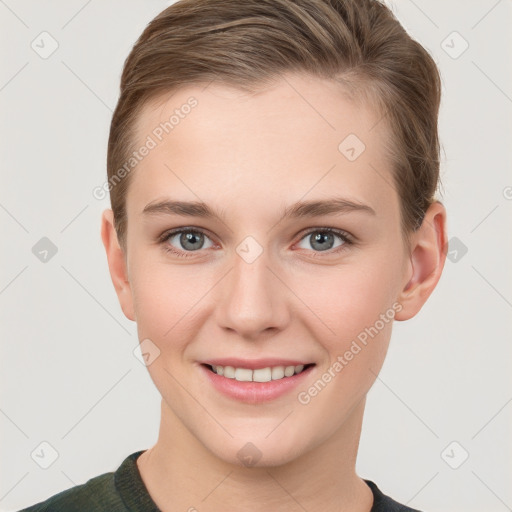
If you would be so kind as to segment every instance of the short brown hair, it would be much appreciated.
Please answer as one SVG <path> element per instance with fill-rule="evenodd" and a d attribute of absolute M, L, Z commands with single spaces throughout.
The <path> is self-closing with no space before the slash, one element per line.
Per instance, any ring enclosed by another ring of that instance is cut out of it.
<path fill-rule="evenodd" d="M 110 183 L 134 149 L 136 120 L 148 101 L 183 86 L 203 84 L 214 80 L 252 92 L 287 72 L 305 72 L 317 77 L 337 80 L 346 86 L 346 90 L 359 98 L 371 99 L 384 116 L 392 138 L 390 150 L 394 183 L 401 201 L 401 226 L 406 235 L 420 226 L 426 211 L 433 201 L 439 180 L 439 145 L 437 124 L 441 93 L 441 80 L 436 64 L 428 52 L 409 36 L 389 8 L 377 0 L 179 0 L 160 13 L 151 21 L 137 40 L 124 64 L 120 87 L 120 96 L 111 122 L 107 158 L 107 175 Z M 126 249 L 126 195 L 131 175 L 127 175 L 109 189 L 116 231 L 121 245 Z"/>

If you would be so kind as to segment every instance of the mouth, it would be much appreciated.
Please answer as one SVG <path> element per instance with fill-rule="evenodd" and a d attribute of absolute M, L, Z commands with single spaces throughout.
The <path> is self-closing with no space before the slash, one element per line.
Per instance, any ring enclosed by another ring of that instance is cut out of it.
<path fill-rule="evenodd" d="M 252 361 L 219 360 L 199 364 L 199 368 L 204 376 L 206 385 L 228 399 L 243 403 L 256 405 L 270 402 L 280 397 L 286 397 L 300 385 L 305 387 L 309 375 L 314 371 L 316 363 L 303 363 L 299 361 L 287 361 L 283 365 L 284 361 L 268 360 L 264 362 L 260 361 Z M 225 364 L 217 364 L 221 362 Z"/>
<path fill-rule="evenodd" d="M 251 368 L 217 365 L 203 364 L 207 369 L 219 376 L 226 378 L 235 380 L 239 382 L 258 382 L 263 383 L 285 379 L 298 375 L 306 371 L 311 367 L 315 365 L 313 362 L 308 364 L 290 365 L 278 365 L 252 369 Z"/>

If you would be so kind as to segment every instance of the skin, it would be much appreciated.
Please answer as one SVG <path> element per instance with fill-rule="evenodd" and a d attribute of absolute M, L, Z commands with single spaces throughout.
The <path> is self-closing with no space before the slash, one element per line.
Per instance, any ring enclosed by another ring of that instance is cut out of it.
<path fill-rule="evenodd" d="M 127 250 L 121 248 L 114 229 L 111 209 L 102 214 L 102 235 L 112 280 L 125 316 L 137 323 L 139 340 L 150 339 L 161 353 L 147 368 L 162 397 L 160 433 L 156 444 L 138 459 L 138 468 L 153 500 L 164 511 L 184 510 L 221 511 L 315 510 L 369 512 L 373 501 L 371 490 L 354 471 L 366 397 L 383 364 L 391 336 L 392 320 L 307 404 L 300 404 L 296 396 L 320 378 L 366 327 L 372 326 L 393 304 L 400 309 L 394 320 L 404 321 L 416 315 L 438 283 L 445 261 L 446 211 L 438 201 L 428 209 L 423 224 L 406 245 L 400 229 L 400 205 L 383 145 L 389 132 L 379 113 L 350 102 L 338 83 L 290 73 L 254 96 L 224 85 L 188 86 L 147 105 L 140 118 L 137 133 L 141 145 L 154 128 L 194 95 L 199 104 L 135 167 L 127 196 Z M 296 358 L 316 363 L 304 386 L 265 404 L 247 404 L 222 396 L 209 384 L 197 365 L 208 358 L 233 356 L 250 359 L 262 357 Z M 375 215 L 356 211 L 306 218 L 280 220 L 284 208 L 300 200 L 324 200 L 338 195 L 373 208 Z M 190 201 L 203 201 L 223 214 L 222 220 L 166 214 L 143 215 L 145 205 L 168 198 Z M 158 243 L 159 236 L 169 229 L 193 227 L 205 230 L 204 248 L 194 251 L 182 246 L 178 235 Z M 327 251 L 318 250 L 308 230 L 330 227 L 351 233 L 354 244 L 346 244 L 335 235 Z M 349 161 L 337 148 L 350 132 L 363 141 L 367 149 L 354 161 Z M 263 249 L 260 257 L 248 264 L 235 250 L 246 236 L 252 236 Z M 252 467 L 243 466 L 236 453 L 250 441 L 261 453 L 261 459 Z M 182 258 L 165 251 L 166 244 L 190 256 Z"/>

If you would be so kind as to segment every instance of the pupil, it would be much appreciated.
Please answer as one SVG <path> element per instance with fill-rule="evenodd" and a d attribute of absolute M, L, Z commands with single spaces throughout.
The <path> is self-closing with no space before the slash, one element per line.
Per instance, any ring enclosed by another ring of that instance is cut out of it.
<path fill-rule="evenodd" d="M 203 237 L 202 233 L 198 235 L 192 232 L 190 232 L 182 234 L 180 242 L 181 242 L 182 246 L 188 249 L 192 250 L 196 250 L 200 248 L 202 244 L 199 245 L 199 247 L 194 247 L 194 244 L 196 244 L 199 242 L 197 241 L 202 242 Z M 192 245 L 192 247 L 189 246 Z"/>
<path fill-rule="evenodd" d="M 315 244 L 319 244 L 316 248 L 320 250 L 326 250 L 330 248 L 331 248 L 333 235 L 330 233 L 317 233 L 313 238 L 312 246 L 315 247 Z M 325 242 L 328 238 L 331 243 L 331 244 Z M 326 246 L 329 245 L 329 247 Z"/>

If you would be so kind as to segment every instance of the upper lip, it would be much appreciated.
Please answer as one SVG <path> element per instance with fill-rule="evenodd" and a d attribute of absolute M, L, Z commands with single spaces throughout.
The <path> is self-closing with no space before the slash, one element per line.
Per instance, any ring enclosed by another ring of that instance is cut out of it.
<path fill-rule="evenodd" d="M 214 366 L 229 366 L 237 368 L 256 369 L 260 369 L 269 367 L 284 366 L 294 366 L 312 364 L 312 363 L 294 359 L 268 358 L 255 359 L 225 358 L 217 358 L 203 361 L 203 364 Z"/>

